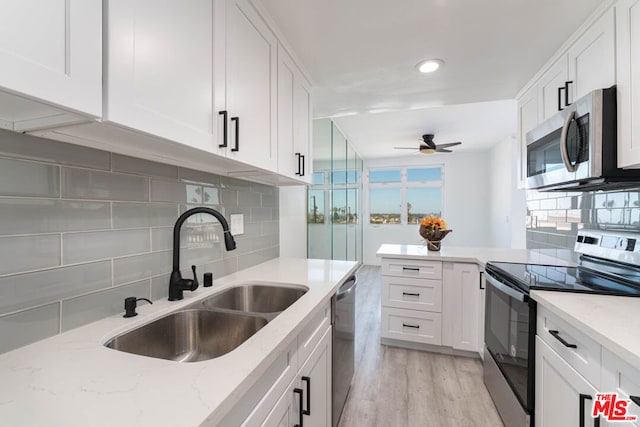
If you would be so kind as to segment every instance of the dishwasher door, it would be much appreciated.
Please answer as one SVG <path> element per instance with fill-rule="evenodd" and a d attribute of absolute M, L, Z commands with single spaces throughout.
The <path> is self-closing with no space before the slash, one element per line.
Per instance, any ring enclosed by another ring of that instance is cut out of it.
<path fill-rule="evenodd" d="M 332 426 L 336 427 L 342 413 L 350 388 L 354 372 L 354 351 L 355 329 L 355 311 L 357 278 L 354 274 L 342 284 L 332 299 L 332 322 L 333 328 L 332 351 L 332 387 L 333 391 L 332 412 Z"/>

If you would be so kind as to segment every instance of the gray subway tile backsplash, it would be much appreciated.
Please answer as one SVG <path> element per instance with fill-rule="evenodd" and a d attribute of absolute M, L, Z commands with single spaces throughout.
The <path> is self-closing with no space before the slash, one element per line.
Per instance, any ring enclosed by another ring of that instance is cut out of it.
<path fill-rule="evenodd" d="M 19 196 L 28 197 L 57 198 L 60 194 L 60 168 L 54 165 L 13 159 L 0 158 L 0 196 Z"/>
<path fill-rule="evenodd" d="M 61 261 L 61 247 L 59 234 L 53 234 L 49 235 L 25 236 L 10 237 L 10 236 L 0 237 L 0 276 L 9 274 L 48 268 L 60 265 Z"/>
<path fill-rule="evenodd" d="M 47 233 L 106 229 L 110 228 L 110 202 L 93 202 L 62 200 L 42 199 L 7 198 L 0 198 L 0 235 Z"/>
<path fill-rule="evenodd" d="M 132 230 L 116 230 L 93 232 L 87 232 L 63 234 L 63 262 L 66 264 L 73 264 L 82 262 L 127 256 L 149 252 L 150 250 L 150 229 L 134 229 Z"/>
<path fill-rule="evenodd" d="M 59 333 L 60 326 L 60 303 L 55 303 L 7 315 L 0 317 L 0 353 L 6 352 L 19 347 L 30 344 L 39 340 L 50 337 Z"/>
<path fill-rule="evenodd" d="M 527 248 L 532 249 L 545 253 L 552 253 L 559 258 L 575 260 L 573 250 L 576 234 L 579 229 L 601 229 L 640 232 L 640 201 L 640 193 L 633 191 L 627 192 L 623 191 L 606 193 L 600 192 L 568 193 L 546 193 L 529 190 L 527 194 L 528 221 L 526 238 L 527 242 Z"/>
<path fill-rule="evenodd" d="M 185 168 L 0 130 L 0 181 L 5 182 L 0 188 L 0 275 L 0 353 L 50 336 L 64 331 L 122 311 L 125 296 L 150 296 L 154 299 L 166 298 L 172 259 L 173 226 L 179 214 L 189 208 L 203 205 L 219 210 L 228 219 L 230 213 L 244 213 L 245 233 L 238 237 L 238 250 L 229 253 L 224 249 L 221 228 L 217 220 L 208 215 L 194 216 L 184 225 L 181 242 L 182 276 L 191 277 L 190 265 L 196 264 L 200 282 L 204 272 L 210 271 L 218 278 L 278 256 L 278 188 Z"/>
<path fill-rule="evenodd" d="M 148 178 L 139 176 L 84 169 L 70 168 L 65 167 L 63 170 L 63 198 L 78 199 L 112 200 L 121 201 L 149 201 L 149 191 Z"/>

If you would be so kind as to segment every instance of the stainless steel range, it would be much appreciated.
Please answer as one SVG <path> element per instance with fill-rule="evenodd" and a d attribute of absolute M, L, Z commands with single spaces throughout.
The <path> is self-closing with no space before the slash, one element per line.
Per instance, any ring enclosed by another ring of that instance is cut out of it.
<path fill-rule="evenodd" d="M 536 303 L 528 296 L 531 289 L 630 296 L 640 296 L 640 234 L 591 230 L 582 230 L 577 233 L 574 251 L 581 254 L 579 266 L 572 267 L 532 264 L 493 262 L 487 263 L 485 271 L 486 283 L 484 381 L 506 426 L 534 426 L 534 400 L 536 313 Z"/>

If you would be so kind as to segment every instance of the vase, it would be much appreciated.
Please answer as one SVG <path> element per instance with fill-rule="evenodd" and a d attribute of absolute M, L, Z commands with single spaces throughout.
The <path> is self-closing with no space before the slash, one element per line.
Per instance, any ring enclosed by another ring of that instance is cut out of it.
<path fill-rule="evenodd" d="M 425 240 L 427 247 L 428 251 L 439 251 L 441 248 L 441 242 L 448 233 L 452 232 L 452 230 L 434 230 L 430 229 L 423 225 L 420 225 L 419 233 Z"/>

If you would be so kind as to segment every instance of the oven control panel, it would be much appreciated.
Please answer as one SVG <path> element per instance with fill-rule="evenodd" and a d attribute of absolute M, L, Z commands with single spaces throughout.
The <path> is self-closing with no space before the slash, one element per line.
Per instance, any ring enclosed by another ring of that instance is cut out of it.
<path fill-rule="evenodd" d="M 640 234 L 616 231 L 588 230 L 580 230 L 577 235 L 574 250 L 578 253 L 597 257 L 636 265 L 640 265 Z"/>

